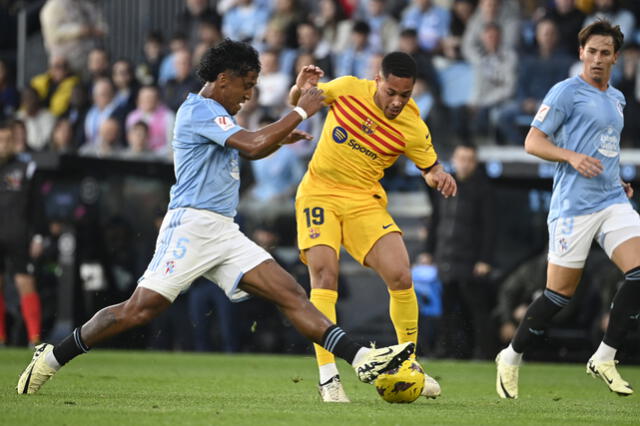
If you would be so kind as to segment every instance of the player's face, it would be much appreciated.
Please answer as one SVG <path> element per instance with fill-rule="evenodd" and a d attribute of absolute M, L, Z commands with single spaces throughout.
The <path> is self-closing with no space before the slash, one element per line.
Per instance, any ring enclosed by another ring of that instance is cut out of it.
<path fill-rule="evenodd" d="M 376 78 L 377 88 L 374 98 L 375 103 L 383 112 L 386 118 L 392 120 L 398 116 L 409 101 L 413 90 L 414 80 L 410 77 L 398 77 L 392 74 L 385 78 L 379 74 Z"/>
<path fill-rule="evenodd" d="M 240 109 L 243 103 L 251 99 L 253 90 L 257 83 L 258 73 L 254 71 L 250 71 L 245 76 L 237 76 L 232 73 L 225 73 L 225 78 L 223 90 L 224 107 L 231 115 L 235 115 Z"/>
<path fill-rule="evenodd" d="M 608 82 L 611 74 L 611 70 L 617 59 L 618 55 L 614 50 L 614 44 L 612 36 L 598 35 L 593 35 L 587 41 L 584 47 L 580 47 L 580 58 L 583 62 L 583 73 L 587 80 L 591 80 L 600 84 Z"/>

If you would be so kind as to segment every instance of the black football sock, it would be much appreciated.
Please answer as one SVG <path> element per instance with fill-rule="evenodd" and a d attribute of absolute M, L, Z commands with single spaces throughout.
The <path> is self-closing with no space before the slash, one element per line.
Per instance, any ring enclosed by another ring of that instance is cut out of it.
<path fill-rule="evenodd" d="M 72 334 L 68 336 L 59 344 L 54 347 L 53 353 L 60 366 L 64 365 L 72 359 L 81 354 L 88 352 L 89 348 L 82 340 L 80 332 L 81 327 L 79 327 L 74 330 Z"/>
<path fill-rule="evenodd" d="M 352 363 L 357 353 L 362 347 L 362 346 L 353 341 L 350 337 L 347 336 L 346 332 L 336 325 L 332 325 L 324 333 L 321 346 L 328 351 L 348 362 L 350 365 Z"/>
<path fill-rule="evenodd" d="M 569 303 L 570 297 L 564 296 L 556 292 L 549 289 L 545 289 L 542 295 L 531 304 L 527 310 L 525 316 L 517 330 L 511 344 L 514 350 L 519 353 L 523 353 L 534 341 L 542 336 L 548 323 L 556 313 Z"/>
<path fill-rule="evenodd" d="M 612 303 L 609 322 L 603 341 L 606 344 L 616 349 L 620 347 L 623 342 L 625 335 L 635 320 L 636 322 L 640 315 L 640 267 L 636 267 L 625 273 L 625 280 L 615 296 Z"/>

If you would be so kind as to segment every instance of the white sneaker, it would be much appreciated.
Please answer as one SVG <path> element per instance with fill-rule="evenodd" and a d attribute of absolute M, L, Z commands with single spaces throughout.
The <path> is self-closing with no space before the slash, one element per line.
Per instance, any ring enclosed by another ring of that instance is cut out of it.
<path fill-rule="evenodd" d="M 588 360 L 586 372 L 595 378 L 598 377 L 602 379 L 611 391 L 623 396 L 627 396 L 633 394 L 633 390 L 630 384 L 621 377 L 616 368 L 618 361 L 610 360 L 612 361 L 597 362 L 593 358 Z"/>
<path fill-rule="evenodd" d="M 441 395 L 441 388 L 438 382 L 432 377 L 425 373 L 425 383 L 421 395 L 431 399 L 435 399 Z"/>
<path fill-rule="evenodd" d="M 372 383 L 380 374 L 397 367 L 407 360 L 414 351 L 415 345 L 413 342 L 404 342 L 406 343 L 385 347 L 371 349 L 361 362 L 354 367 L 357 375 L 360 380 L 366 383 Z"/>
<path fill-rule="evenodd" d="M 323 402 L 328 402 L 349 403 L 350 401 L 345 393 L 342 385 L 340 379 L 339 375 L 335 375 L 327 382 L 318 386 L 318 389 Z"/>
<path fill-rule="evenodd" d="M 38 391 L 44 383 L 50 379 L 57 371 L 46 364 L 45 359 L 46 354 L 52 350 L 53 350 L 54 346 L 46 343 L 44 343 L 36 346 L 32 360 L 20 376 L 16 389 L 18 394 L 32 394 Z"/>
<path fill-rule="evenodd" d="M 501 352 L 496 357 L 495 361 L 497 369 L 496 386 L 496 391 L 501 398 L 508 399 L 518 399 L 518 386 L 519 366 L 510 365 L 500 360 Z"/>

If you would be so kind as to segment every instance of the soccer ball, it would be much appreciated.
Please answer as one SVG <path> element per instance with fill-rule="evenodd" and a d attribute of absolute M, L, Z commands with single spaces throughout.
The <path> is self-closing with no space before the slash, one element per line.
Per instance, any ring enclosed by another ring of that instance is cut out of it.
<path fill-rule="evenodd" d="M 410 403 L 415 401 L 420 396 L 425 384 L 425 377 L 423 369 L 417 361 L 409 359 L 402 364 L 398 368 L 390 370 L 378 376 L 375 382 L 376 389 L 381 398 L 390 403 Z"/>

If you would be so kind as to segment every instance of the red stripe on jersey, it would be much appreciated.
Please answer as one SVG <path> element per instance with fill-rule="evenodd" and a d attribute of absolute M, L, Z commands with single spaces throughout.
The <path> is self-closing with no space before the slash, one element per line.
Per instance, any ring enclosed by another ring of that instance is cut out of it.
<path fill-rule="evenodd" d="M 347 96 L 357 103 L 366 111 L 373 117 L 385 126 L 389 128 L 390 130 L 394 132 L 400 137 L 404 138 L 404 135 L 399 131 L 393 127 L 384 120 L 380 118 L 374 113 L 369 109 L 360 101 L 355 97 L 352 95 Z M 405 144 L 401 141 L 399 140 L 395 140 L 399 143 L 400 143 Z"/>
<path fill-rule="evenodd" d="M 370 147 L 377 152 L 382 155 L 394 155 L 392 154 L 383 152 L 379 148 L 363 138 L 348 125 L 336 112 L 334 108 L 335 102 L 331 105 L 331 109 L 334 113 L 337 122 L 355 137 L 365 144 Z"/>
<path fill-rule="evenodd" d="M 375 134 L 371 133 L 373 134 L 367 135 L 394 152 L 401 154 L 405 151 L 389 144 L 384 140 Z M 361 118 L 366 121 L 367 117 L 359 110 L 354 106 L 348 102 L 346 98 L 342 97 L 340 99 L 344 104 L 349 109 L 357 114 Z M 403 147 L 405 146 L 404 142 L 399 141 L 379 126 L 376 130 L 385 135 L 390 139 L 398 143 Z M 356 123 L 355 118 L 352 122 Z M 361 122 L 356 125 L 360 126 Z"/>
<path fill-rule="evenodd" d="M 340 111 L 340 113 L 358 128 L 362 125 L 341 106 L 343 105 L 339 102 L 334 102 L 335 107 Z M 368 135 L 372 138 L 387 148 L 399 154 L 404 152 L 388 144 L 378 137 L 374 135 Z M 358 139 L 362 139 L 365 137 L 361 135 L 362 137 Z M 336 115 L 336 111 L 334 111 L 334 115 Z M 389 154 L 391 153 L 386 153 Z"/>

